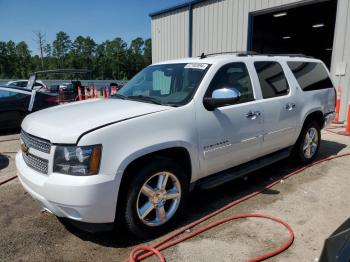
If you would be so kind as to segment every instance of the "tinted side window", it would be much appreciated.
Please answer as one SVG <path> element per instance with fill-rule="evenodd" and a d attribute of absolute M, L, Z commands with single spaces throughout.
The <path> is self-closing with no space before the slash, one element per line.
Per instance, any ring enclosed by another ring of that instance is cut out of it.
<path fill-rule="evenodd" d="M 27 86 L 27 82 L 29 81 L 24 81 L 20 82 L 19 86 L 22 87 L 26 87 Z"/>
<path fill-rule="evenodd" d="M 333 85 L 326 70 L 323 65 L 319 63 L 309 62 L 288 62 L 288 64 L 300 86 L 304 91 L 308 91 L 328 88 L 332 88 Z"/>
<path fill-rule="evenodd" d="M 286 95 L 289 93 L 289 86 L 286 78 L 282 68 L 280 64 L 276 62 L 266 61 L 262 61 L 260 62 L 255 62 L 254 65 L 257 72 L 262 92 L 263 97 L 264 99 Z"/>
<path fill-rule="evenodd" d="M 242 103 L 252 101 L 254 100 L 253 90 L 250 77 L 247 69 L 245 64 L 240 62 L 232 63 L 222 66 L 218 71 L 211 82 L 206 94 L 207 98 L 211 96 L 213 91 L 217 89 L 226 88 L 235 88 L 241 93 L 241 97 L 237 103 Z"/>
<path fill-rule="evenodd" d="M 41 83 L 35 82 L 35 86 L 43 87 L 43 85 Z M 27 85 L 27 82 L 26 82 L 24 87 L 28 86 Z"/>
<path fill-rule="evenodd" d="M 0 98 L 7 98 L 16 96 L 16 93 L 15 92 L 0 90 Z"/>

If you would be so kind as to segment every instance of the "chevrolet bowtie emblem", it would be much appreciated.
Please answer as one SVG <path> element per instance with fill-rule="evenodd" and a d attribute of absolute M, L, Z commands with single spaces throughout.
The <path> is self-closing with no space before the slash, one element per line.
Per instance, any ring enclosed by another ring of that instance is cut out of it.
<path fill-rule="evenodd" d="M 26 153 L 30 150 L 29 149 L 26 144 L 22 143 L 24 144 L 21 144 L 21 148 L 22 152 Z"/>

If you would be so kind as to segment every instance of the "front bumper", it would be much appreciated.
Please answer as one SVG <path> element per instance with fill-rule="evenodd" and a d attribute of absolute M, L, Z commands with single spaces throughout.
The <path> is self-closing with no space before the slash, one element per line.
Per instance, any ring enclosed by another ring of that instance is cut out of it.
<path fill-rule="evenodd" d="M 118 189 L 115 175 L 105 175 L 101 174 L 90 176 L 80 177 L 53 173 L 46 175 L 40 173 L 28 167 L 23 160 L 22 154 L 20 151 L 16 156 L 16 163 L 19 179 L 25 190 L 29 192 L 34 199 L 38 201 L 41 206 L 45 209 L 59 217 L 63 217 L 82 222 L 95 223 L 109 223 L 114 222 L 116 208 Z"/>

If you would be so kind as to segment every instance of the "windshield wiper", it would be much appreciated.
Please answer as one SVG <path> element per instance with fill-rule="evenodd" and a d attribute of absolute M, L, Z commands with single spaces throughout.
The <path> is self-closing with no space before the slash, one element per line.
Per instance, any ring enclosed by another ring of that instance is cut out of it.
<path fill-rule="evenodd" d="M 145 101 L 160 105 L 163 105 L 163 103 L 157 99 L 152 97 L 140 95 L 135 95 L 137 96 L 129 96 L 127 97 L 128 99 L 137 100 Z"/>

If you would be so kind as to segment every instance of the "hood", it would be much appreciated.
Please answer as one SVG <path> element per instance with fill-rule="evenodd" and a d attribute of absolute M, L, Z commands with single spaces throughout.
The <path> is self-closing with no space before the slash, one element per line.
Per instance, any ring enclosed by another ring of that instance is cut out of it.
<path fill-rule="evenodd" d="M 24 120 L 22 124 L 22 129 L 32 135 L 49 140 L 52 143 L 76 143 L 78 139 L 83 133 L 93 129 L 125 120 L 153 113 L 171 109 L 172 107 L 134 101 L 117 99 L 94 99 L 53 107 L 30 114 Z"/>

